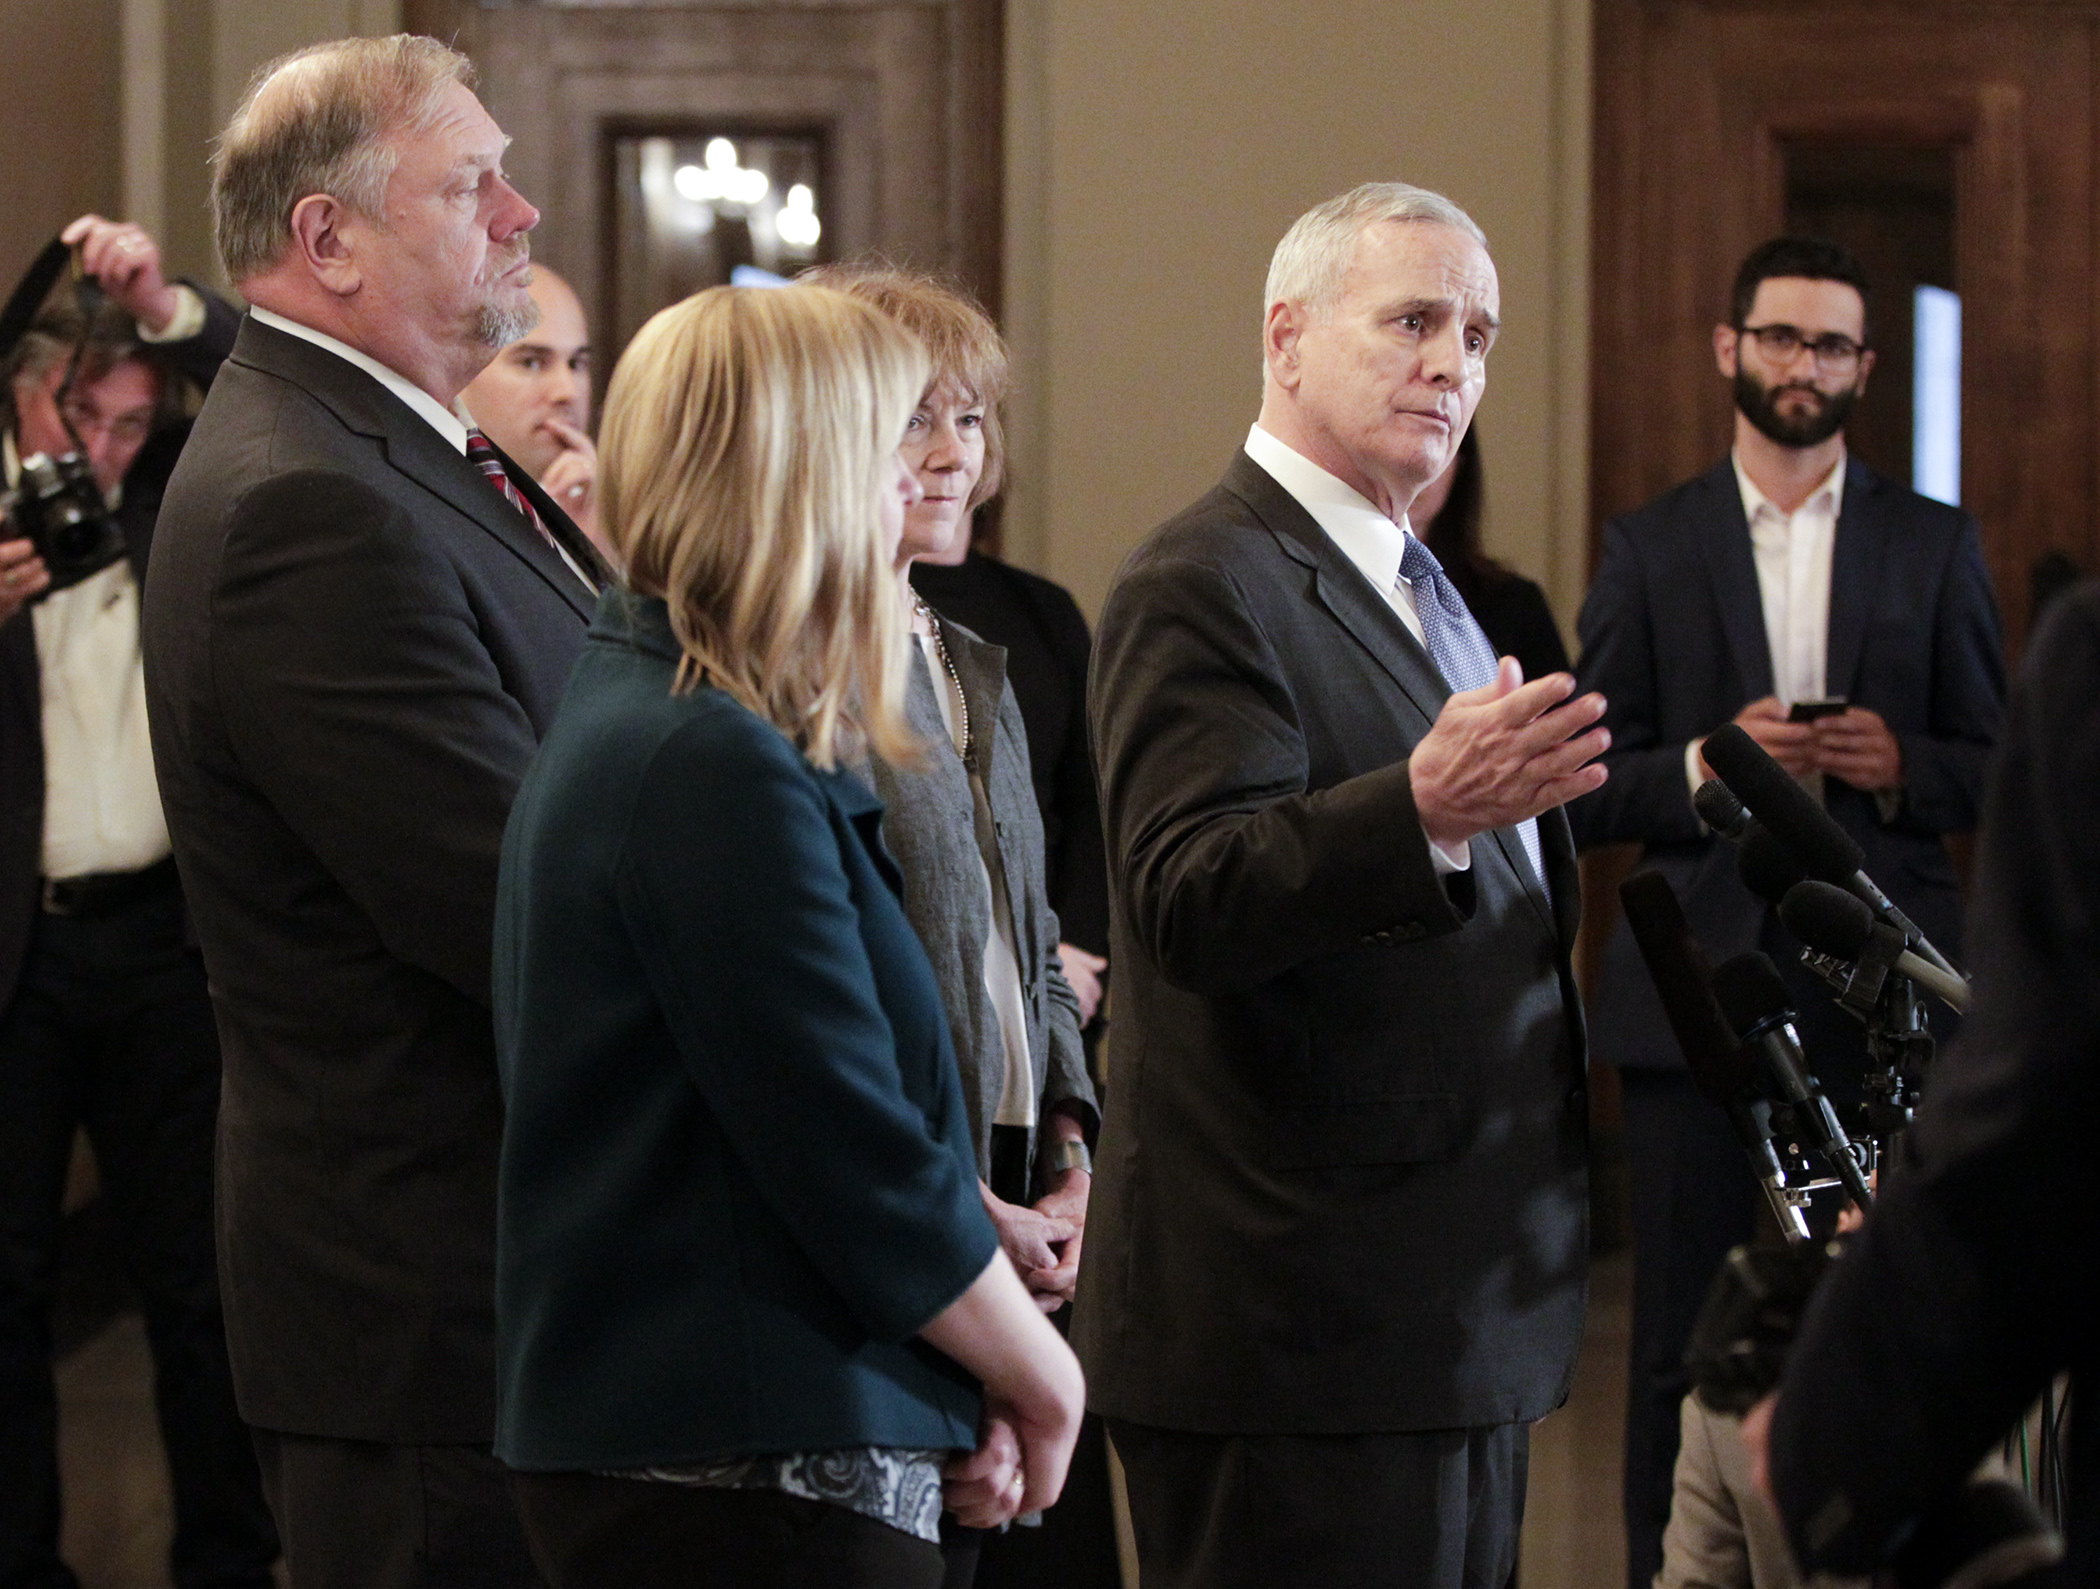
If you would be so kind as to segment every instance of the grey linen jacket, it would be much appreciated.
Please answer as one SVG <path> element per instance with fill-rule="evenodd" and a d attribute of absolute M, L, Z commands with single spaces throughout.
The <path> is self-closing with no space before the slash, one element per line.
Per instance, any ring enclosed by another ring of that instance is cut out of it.
<path fill-rule="evenodd" d="M 921 767 L 904 769 L 874 758 L 868 778 L 885 805 L 883 835 L 903 875 L 905 912 L 926 948 L 947 1011 L 981 1176 L 989 1172 L 990 1130 L 1001 1096 L 1004 1071 L 1000 1029 L 983 980 L 984 953 L 992 922 L 984 883 L 969 776 L 952 746 L 930 674 L 914 655 L 906 704 L 909 723 L 929 749 Z M 1090 1139 L 1098 1121 L 1097 1102 L 1085 1066 L 1076 999 L 1056 954 L 1061 930 L 1048 900 L 1043 829 L 1034 796 L 1024 725 L 1005 672 L 1005 650 L 942 618 L 941 637 L 958 674 L 973 731 L 972 768 L 984 782 L 1015 919 L 1015 948 L 1028 1015 L 1028 1041 L 1040 1119 L 1060 1104 L 1077 1103 Z"/>

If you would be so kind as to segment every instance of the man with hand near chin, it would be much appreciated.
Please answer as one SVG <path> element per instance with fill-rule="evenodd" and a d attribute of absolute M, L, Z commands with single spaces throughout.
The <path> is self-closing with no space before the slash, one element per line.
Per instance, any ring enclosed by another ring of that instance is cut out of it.
<path fill-rule="evenodd" d="M 1125 1470 L 1146 1589 L 1406 1584 L 1424 1589 L 1502 1589 L 1513 1575 L 1532 1423 L 1564 1400 L 1582 1331 L 1587 1263 L 1587 1116 L 1583 1028 L 1570 961 L 1580 888 L 1562 802 L 1601 783 L 1602 704 L 1563 673 L 1527 683 L 1513 659 L 1497 658 L 1447 577 L 1407 527 L 1410 503 L 1447 466 L 1480 400 L 1499 323 L 1499 281 L 1478 227 L 1449 199 L 1400 183 L 1376 183 L 1302 216 L 1277 248 L 1265 297 L 1263 407 L 1219 487 L 1155 532 L 1119 572 L 1100 623 L 1090 704 L 1109 854 L 1118 1026 L 1073 1336 Z"/>
<path fill-rule="evenodd" d="M 1848 455 L 1844 425 L 1873 371 L 1865 276 L 1848 250 L 1824 240 L 1780 237 L 1751 252 L 1737 274 L 1728 320 L 1713 330 L 1713 357 L 1735 400 L 1733 451 L 1711 469 L 1605 527 L 1602 555 L 1579 621 L 1582 681 L 1610 698 L 1610 783 L 1570 809 L 1582 844 L 1638 842 L 1675 889 L 1696 936 L 1715 963 L 1760 948 L 1786 971 L 1809 1060 L 1842 1109 L 1858 1098 L 1866 1061 L 1862 1031 L 1799 964 L 1798 945 L 1736 875 L 1733 847 L 1702 826 L 1691 794 L 1710 774 L 1699 752 L 1706 734 L 1733 720 L 1812 789 L 1866 852 L 1866 869 L 1945 954 L 1959 954 L 1962 899 L 1942 836 L 1974 828 L 1988 756 L 2003 719 L 2005 687 L 1999 622 L 1973 517 L 1909 491 Z M 1621 1066 L 1633 1191 L 1635 1286 L 1624 1499 L 1631 1589 L 1646 1589 L 1660 1566 L 1686 1377 L 1681 1356 L 1713 1275 L 1729 1248 L 1751 1238 L 1760 1193 L 1725 1117 L 1692 1084 L 1626 923 L 1609 940 L 1592 1007 L 1601 1056 Z"/>
<path fill-rule="evenodd" d="M 543 264 L 533 265 L 530 294 L 540 313 L 538 324 L 501 352 L 463 391 L 461 402 L 493 443 L 541 485 L 609 561 L 613 553 L 599 530 L 596 492 L 597 452 L 589 433 L 592 397 L 592 351 L 586 318 L 579 299 L 568 283 Z"/>

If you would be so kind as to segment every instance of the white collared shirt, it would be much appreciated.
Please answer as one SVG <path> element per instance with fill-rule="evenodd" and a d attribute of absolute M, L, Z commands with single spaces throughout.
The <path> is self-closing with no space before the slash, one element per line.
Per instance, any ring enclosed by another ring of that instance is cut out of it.
<path fill-rule="evenodd" d="M 1827 653 L 1832 560 L 1847 460 L 1842 452 L 1832 469 L 1793 513 L 1785 513 L 1754 484 L 1737 455 L 1732 460 L 1751 537 L 1772 666 L 1774 692 L 1784 705 L 1827 695 Z"/>
<path fill-rule="evenodd" d="M 1426 654 L 1427 647 L 1412 586 L 1398 575 L 1411 529 L 1404 519 L 1398 525 L 1360 493 L 1256 424 L 1250 428 L 1245 452 L 1297 501 L 1388 603 Z M 1447 847 L 1426 836 L 1434 869 L 1441 875 L 1470 869 L 1470 841 Z M 1528 819 L 1517 828 L 1529 831 L 1526 848 L 1537 854 L 1535 819 Z"/>
<path fill-rule="evenodd" d="M 1847 458 L 1842 452 L 1832 469 L 1793 513 L 1785 513 L 1760 490 L 1748 475 L 1738 454 L 1730 454 L 1750 535 L 1772 672 L 1773 693 L 1783 705 L 1827 696 L 1827 650 L 1835 532 L 1841 509 Z M 1694 793 L 1703 781 L 1699 763 L 1700 739 L 1686 745 L 1686 781 Z M 1809 786 L 1820 791 L 1820 775 Z"/>
<path fill-rule="evenodd" d="M 136 871 L 169 856 L 171 844 L 158 794 L 147 721 L 139 629 L 139 591 L 128 557 L 79 583 L 45 597 L 29 610 L 38 655 L 40 723 L 46 783 L 40 863 L 44 878 L 69 878 L 95 873 Z M 19 480 L 19 459 L 12 435 L 0 436 L 0 459 L 10 488 Z"/>
<path fill-rule="evenodd" d="M 370 356 L 344 342 L 261 307 L 251 306 L 248 312 L 258 322 L 322 348 L 367 373 L 434 427 L 457 452 L 464 456 L 467 448 L 467 426 L 457 415 L 419 387 Z"/>

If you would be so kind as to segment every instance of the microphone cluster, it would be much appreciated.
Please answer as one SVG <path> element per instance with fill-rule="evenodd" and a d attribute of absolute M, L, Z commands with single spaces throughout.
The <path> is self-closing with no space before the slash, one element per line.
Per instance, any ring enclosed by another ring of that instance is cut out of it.
<path fill-rule="evenodd" d="M 1917 1056 L 1931 1045 L 1914 990 L 1923 988 L 1958 1010 L 1967 1008 L 1968 983 L 1864 871 L 1865 852 L 1741 726 L 1729 724 L 1709 736 L 1701 749 L 1718 777 L 1698 789 L 1693 802 L 1702 822 L 1736 846 L 1738 872 L 1749 889 L 1778 908 L 1781 922 L 1806 946 L 1802 960 L 1837 992 L 1840 1004 L 1868 1026 L 1870 1049 L 1884 1059 L 1883 1074 L 1868 1078 L 1869 1095 L 1882 1101 L 1863 1142 L 1850 1138 L 1804 1055 L 1787 987 L 1769 957 L 1752 951 L 1711 969 L 1667 881 L 1653 870 L 1631 876 L 1620 888 L 1628 921 L 1696 1085 L 1726 1112 L 1789 1241 L 1809 1242 L 1807 1211 L 1812 1191 L 1837 1184 L 1863 1208 L 1872 1201 L 1868 1177 L 1881 1137 L 1907 1121 Z"/>

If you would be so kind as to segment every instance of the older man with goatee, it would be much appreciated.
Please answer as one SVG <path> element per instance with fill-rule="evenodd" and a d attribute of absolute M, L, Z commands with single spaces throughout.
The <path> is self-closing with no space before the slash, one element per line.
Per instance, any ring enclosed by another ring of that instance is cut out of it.
<path fill-rule="evenodd" d="M 324 44 L 265 67 L 224 132 L 214 161 L 213 212 L 224 267 L 252 308 L 168 489 L 143 636 L 155 757 L 170 829 L 207 963 L 225 1058 L 217 1213 L 231 1363 L 293 1579 L 302 1588 L 537 1583 L 501 1469 L 493 1459 L 492 1287 L 496 1158 L 501 1119 L 489 1005 L 497 856 L 510 802 L 580 648 L 603 569 L 562 509 L 453 411 L 460 389 L 532 323 L 527 234 L 538 214 L 503 177 L 504 136 L 471 92 L 468 61 L 431 40 L 405 37 Z"/>

